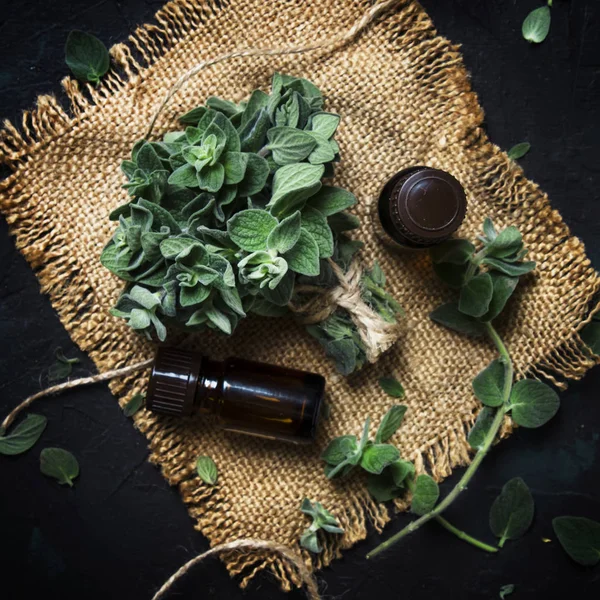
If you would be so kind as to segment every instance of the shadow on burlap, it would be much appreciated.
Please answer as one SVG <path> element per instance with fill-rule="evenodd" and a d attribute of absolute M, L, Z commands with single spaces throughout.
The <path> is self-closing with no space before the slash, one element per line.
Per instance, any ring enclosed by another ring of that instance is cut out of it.
<path fill-rule="evenodd" d="M 594 362 L 577 335 L 599 282 L 580 240 L 574 237 L 538 186 L 525 178 L 521 169 L 488 140 L 482 126 L 483 115 L 456 46 L 438 36 L 424 10 L 414 1 L 401 1 L 354 40 L 339 49 L 288 57 L 237 58 L 211 67 L 188 82 L 162 113 L 153 134 L 157 137 L 176 126 L 176 117 L 214 95 L 240 101 L 256 87 L 267 88 L 274 70 L 309 78 L 323 90 L 327 109 L 343 116 L 337 136 L 343 158 L 336 172 L 336 183 L 357 194 L 365 261 L 378 260 L 387 274 L 390 290 L 406 309 L 410 324 L 402 338 L 379 362 L 347 380 L 336 373 L 316 342 L 296 323 L 248 318 L 231 339 L 206 332 L 185 342 L 218 358 L 233 355 L 321 372 L 327 379 L 331 417 L 322 424 L 315 446 L 304 448 L 222 432 L 201 419 L 175 421 L 140 411 L 134 421 L 148 439 L 152 458 L 170 484 L 177 486 L 197 527 L 213 544 L 249 537 L 277 541 L 298 549 L 298 538 L 307 523 L 298 506 L 304 497 L 320 501 L 337 516 L 346 533 L 341 538 L 330 536 L 321 555 L 303 555 L 317 569 L 365 536 L 369 520 L 379 530 L 389 519 L 388 510 L 370 500 L 360 475 L 338 483 L 326 480 L 319 454 L 331 437 L 358 432 L 369 414 L 375 427 L 392 402 L 375 383 L 382 375 L 394 375 L 406 386 L 408 410 L 404 424 L 392 440 L 404 456 L 439 479 L 470 460 L 466 436 L 479 407 L 471 392 L 470 380 L 495 356 L 491 344 L 461 337 L 430 322 L 428 312 L 453 295 L 434 278 L 427 254 L 392 255 L 375 241 L 367 212 L 381 185 L 398 170 L 420 163 L 443 169 L 457 177 L 467 189 L 470 210 L 459 234 L 473 238 L 487 215 L 500 227 L 516 224 L 538 266 L 533 276 L 525 279 L 499 327 L 514 358 L 518 376 L 542 377 L 557 383 L 581 377 Z M 69 77 L 62 82 L 71 102 L 66 110 L 51 96 L 39 96 L 37 108 L 25 114 L 19 130 L 7 122 L 0 143 L 0 159 L 14 171 L 0 186 L 0 205 L 20 250 L 31 265 L 74 341 L 105 371 L 152 357 L 152 346 L 107 312 L 119 294 L 121 282 L 101 266 L 98 257 L 114 229 L 107 213 L 126 200 L 119 164 L 146 130 L 154 110 L 172 84 L 196 62 L 242 47 L 277 47 L 304 45 L 346 32 L 372 3 L 361 0 L 305 0 L 301 2 L 249 0 L 216 3 L 209 0 L 174 0 L 156 14 L 156 24 L 138 28 L 127 43 L 111 48 L 112 59 L 117 66 L 98 88 L 81 87 Z M 243 586 L 258 570 L 268 567 L 287 589 L 298 582 L 296 573 L 281 561 L 267 555 L 234 554 L 223 557 L 231 573 L 241 573 Z M 212 455 L 219 468 L 219 484 L 209 491 L 195 475 L 194 462 L 198 454 Z M 146 387 L 147 375 L 134 375 L 110 384 L 121 403 Z"/>

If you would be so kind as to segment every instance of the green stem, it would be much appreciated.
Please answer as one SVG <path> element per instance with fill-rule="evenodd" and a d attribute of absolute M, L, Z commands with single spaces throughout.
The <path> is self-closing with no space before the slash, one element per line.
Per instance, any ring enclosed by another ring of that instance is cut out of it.
<path fill-rule="evenodd" d="M 494 553 L 498 552 L 498 548 L 489 545 L 471 536 L 453 525 L 444 518 L 438 515 L 435 519 L 439 524 L 462 540 L 473 545 L 474 546 L 487 552 Z"/>
<path fill-rule="evenodd" d="M 498 350 L 505 369 L 505 378 L 503 392 L 503 405 L 498 408 L 491 425 L 480 448 L 479 448 L 472 461 L 457 484 L 443 500 L 429 512 L 412 522 L 403 529 L 368 553 L 366 558 L 372 558 L 384 551 L 404 537 L 412 533 L 431 520 L 437 517 L 446 510 L 467 487 L 488 452 L 498 433 L 503 422 L 505 413 L 504 406 L 508 404 L 511 390 L 514 371 L 510 356 L 504 344 L 490 322 L 485 323 L 488 335 Z"/>

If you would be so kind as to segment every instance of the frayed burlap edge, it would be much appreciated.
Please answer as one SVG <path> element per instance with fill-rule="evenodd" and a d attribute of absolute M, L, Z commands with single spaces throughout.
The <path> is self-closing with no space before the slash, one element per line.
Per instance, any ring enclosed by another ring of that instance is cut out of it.
<path fill-rule="evenodd" d="M 53 95 L 38 96 L 36 109 L 24 112 L 19 129 L 7 120 L 0 134 L 0 161 L 10 167 L 12 174 L 0 184 L 0 206 L 16 239 L 16 245 L 38 275 L 42 292 L 47 293 L 63 324 L 74 340 L 94 360 L 108 349 L 109 341 L 100 339 L 85 327 L 84 311 L 91 301 L 91 289 L 78 272 L 74 261 L 61 250 L 60 238 L 44 228 L 32 215 L 18 209 L 26 204 L 29 193 L 19 187 L 18 175 L 30 157 L 42 150 L 44 146 L 85 120 L 87 112 L 118 91 L 137 83 L 147 68 L 166 54 L 170 48 L 208 16 L 221 10 L 209 0 L 198 6 L 188 0 L 173 0 L 155 15 L 156 23 L 139 27 L 129 38 L 129 44 L 117 44 L 109 50 L 117 69 L 111 70 L 98 87 L 82 86 L 69 76 L 61 82 L 70 104 L 65 109 Z M 507 188 L 517 189 L 515 204 L 508 208 L 517 211 L 529 210 L 545 214 L 555 227 L 557 241 L 547 251 L 562 249 L 572 262 L 573 268 L 588 284 L 578 300 L 578 322 L 554 348 L 536 362 L 518 371 L 518 376 L 543 377 L 564 388 L 568 379 L 580 379 L 597 361 L 577 333 L 590 319 L 589 304 L 600 288 L 600 281 L 585 255 L 583 243 L 574 237 L 538 186 L 526 179 L 522 170 L 488 139 L 482 127 L 483 115 L 476 95 L 472 90 L 457 47 L 437 35 L 426 14 L 416 2 L 399 2 L 408 20 L 414 20 L 411 43 L 424 45 L 438 73 L 449 79 L 470 109 L 462 115 L 467 123 L 463 139 L 477 160 L 487 165 L 482 175 L 490 195 L 501 205 L 507 206 Z M 192 483 L 194 457 L 182 456 L 172 429 L 136 417 L 136 423 L 150 441 L 151 461 L 158 464 L 158 456 L 162 457 L 162 472 L 171 485 L 177 485 L 192 517 L 198 521 L 196 527 L 211 539 L 211 544 L 217 543 L 218 520 L 206 518 L 207 514 L 217 509 L 218 496 L 209 491 L 198 490 Z M 363 490 L 347 512 L 338 516 L 346 534 L 324 540 L 324 552 L 316 557 L 304 552 L 305 561 L 314 569 L 327 565 L 345 549 L 367 536 L 367 519 L 380 531 L 390 518 L 387 508 L 377 504 Z M 466 435 L 476 416 L 468 415 L 443 437 L 420 449 L 411 456 L 419 471 L 428 469 L 437 480 L 448 476 L 455 467 L 468 464 L 470 456 Z M 258 571 L 268 566 L 285 590 L 300 583 L 297 573 L 285 562 L 267 553 L 250 555 L 238 553 L 223 557 L 231 574 L 244 574 L 240 585 L 245 586 Z M 111 390 L 124 402 L 144 386 L 137 376 L 132 375 L 111 384 Z M 143 355 L 126 356 L 112 349 L 113 369 L 149 357 L 152 351 L 149 343 Z M 511 432 L 508 418 L 503 431 L 503 437 Z M 77 307 L 68 301 L 75 296 L 82 300 Z M 52 250 L 47 250 L 44 240 L 52 238 Z M 404 502 L 397 502 L 397 509 L 405 509 Z M 163 460 L 168 452 L 171 462 Z M 592 311 L 600 310 L 600 302 Z M 525 204 L 518 198 L 528 198 Z"/>

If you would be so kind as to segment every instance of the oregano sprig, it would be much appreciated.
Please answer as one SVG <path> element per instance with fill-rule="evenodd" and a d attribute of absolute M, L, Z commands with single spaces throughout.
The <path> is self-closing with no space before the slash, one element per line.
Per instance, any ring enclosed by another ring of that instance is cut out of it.
<path fill-rule="evenodd" d="M 312 523 L 303 533 L 300 538 L 300 542 L 301 546 L 314 553 L 319 553 L 323 550 L 319 544 L 317 534 L 319 530 L 329 533 L 340 534 L 344 533 L 343 527 L 341 528 L 337 519 L 318 502 L 312 503 L 308 498 L 304 498 L 301 505 L 300 510 L 312 519 Z"/>
<path fill-rule="evenodd" d="M 430 316 L 437 323 L 465 335 L 490 338 L 499 355 L 474 380 L 473 389 L 476 396 L 484 405 L 468 438 L 470 444 L 476 452 L 472 461 L 454 488 L 441 500 L 402 530 L 371 551 L 367 556 L 372 558 L 432 519 L 437 519 L 467 487 L 496 439 L 506 414 L 510 414 L 518 425 L 532 428 L 541 426 L 555 415 L 559 406 L 558 394 L 542 381 L 526 379 L 514 383 L 514 366 L 508 350 L 492 323 L 501 314 L 522 276 L 535 269 L 535 262 L 524 260 L 527 253 L 520 233 L 514 225 L 498 232 L 489 217 L 483 223 L 483 235 L 479 236 L 479 247 L 467 240 L 450 240 L 431 250 L 432 265 L 440 278 L 459 291 L 458 301 L 446 303 L 433 311 Z M 501 536 L 501 543 L 511 535 Z"/>

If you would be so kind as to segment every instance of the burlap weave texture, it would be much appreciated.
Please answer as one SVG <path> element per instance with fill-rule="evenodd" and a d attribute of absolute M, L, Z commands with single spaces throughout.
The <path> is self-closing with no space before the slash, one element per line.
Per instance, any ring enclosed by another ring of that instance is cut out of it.
<path fill-rule="evenodd" d="M 585 254 L 582 242 L 573 237 L 542 191 L 487 138 L 481 126 L 483 116 L 456 47 L 437 35 L 424 10 L 415 2 L 402 0 L 352 42 L 334 50 L 283 57 L 237 58 L 211 67 L 188 82 L 162 113 L 152 134 L 157 137 L 176 126 L 176 117 L 214 95 L 239 101 L 257 87 L 266 89 L 274 70 L 309 78 L 324 91 L 326 108 L 343 116 L 337 137 L 343 158 L 336 172 L 336 183 L 356 193 L 362 226 L 357 235 L 367 243 L 362 255 L 367 264 L 377 258 L 388 277 L 388 286 L 407 311 L 410 325 L 401 339 L 377 364 L 346 380 L 337 374 L 317 343 L 292 321 L 247 318 L 232 338 L 206 333 L 183 341 L 219 359 L 231 355 L 318 371 L 327 377 L 330 418 L 323 422 L 316 444 L 310 449 L 225 433 L 200 418 L 173 420 L 141 411 L 134 420 L 149 441 L 151 457 L 171 484 L 177 485 L 196 525 L 214 544 L 246 537 L 277 541 L 294 547 L 306 523 L 298 508 L 303 497 L 320 501 L 336 515 L 347 533 L 340 539 L 330 536 L 314 566 L 320 566 L 365 536 L 368 520 L 381 528 L 389 518 L 387 510 L 370 499 L 359 476 L 335 483 L 326 480 L 319 454 L 333 436 L 358 432 L 369 414 L 375 427 L 392 402 L 375 383 L 382 375 L 395 375 L 407 389 L 405 423 L 393 439 L 403 455 L 440 479 L 470 459 L 465 433 L 474 420 L 478 405 L 471 392 L 471 378 L 495 356 L 489 343 L 462 338 L 430 322 L 427 313 L 453 294 L 435 279 L 427 254 L 393 254 L 377 243 L 369 219 L 369 207 L 383 183 L 398 170 L 421 163 L 446 170 L 459 179 L 468 192 L 469 210 L 460 234 L 473 237 L 487 215 L 499 226 L 518 225 L 538 269 L 525 280 L 499 326 L 516 362 L 517 374 L 560 379 L 580 377 L 594 363 L 577 335 L 600 283 Z M 372 3 L 365 0 L 236 0 L 217 4 L 209 0 L 174 0 L 157 13 L 157 24 L 139 28 L 126 44 L 115 46 L 110 53 L 118 66 L 99 88 L 82 89 L 70 78 L 63 82 L 72 104 L 66 109 L 50 96 L 39 97 L 37 109 L 25 115 L 21 129 L 6 124 L 0 143 L 0 157 L 14 172 L 0 187 L 0 207 L 15 234 L 17 245 L 34 269 L 74 341 L 93 358 L 100 372 L 151 357 L 153 346 L 106 313 L 119 294 L 122 283 L 99 264 L 99 254 L 114 230 L 107 213 L 126 199 L 119 165 L 147 128 L 155 108 L 182 73 L 200 61 L 242 47 L 280 47 L 309 44 L 347 31 Z M 267 565 L 286 586 L 296 582 L 296 574 L 270 555 L 237 555 L 224 558 L 231 571 L 249 578 Z M 195 477 L 194 462 L 199 453 L 211 455 L 219 467 L 219 485 L 211 491 Z M 122 402 L 145 387 L 147 377 L 139 374 L 111 384 Z"/>

